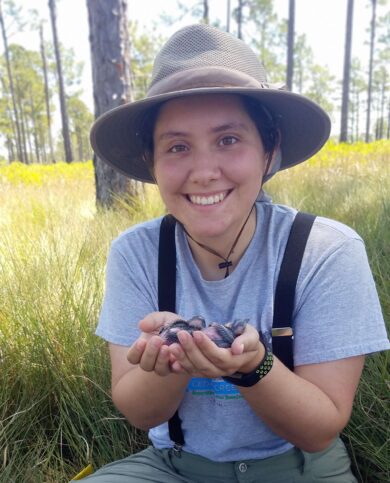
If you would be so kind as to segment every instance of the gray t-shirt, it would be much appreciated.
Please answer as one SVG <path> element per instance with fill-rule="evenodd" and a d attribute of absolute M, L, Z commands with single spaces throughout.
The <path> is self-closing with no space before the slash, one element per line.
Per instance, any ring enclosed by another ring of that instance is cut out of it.
<path fill-rule="evenodd" d="M 340 223 L 325 218 L 317 217 L 308 240 L 297 284 L 293 321 L 294 329 L 294 362 L 295 366 L 335 360 L 390 348 L 375 287 L 362 240 L 353 230 Z M 270 345 L 275 287 L 288 236 L 296 211 L 287 207 L 265 201 L 256 203 L 257 217 L 256 231 L 247 249 L 236 268 L 228 278 L 217 281 L 204 280 L 194 260 L 180 224 L 176 226 L 176 241 L 177 253 L 176 312 L 185 319 L 201 314 L 208 324 L 214 321 L 224 323 L 239 318 L 246 318 L 263 334 Z M 274 434 L 252 410 L 234 386 L 220 379 L 192 378 L 179 409 L 185 440 L 185 450 L 217 461 L 232 461 L 242 459 L 260 459 L 283 453 L 291 448 L 291 444 Z M 105 297 L 96 333 L 109 342 L 130 346 L 139 336 L 138 322 L 149 313 L 158 310 L 157 283 L 160 218 L 133 227 L 121 234 L 112 244 L 107 264 Z M 150 430 L 149 435 L 155 447 L 164 448 L 172 446 L 166 423 Z"/>

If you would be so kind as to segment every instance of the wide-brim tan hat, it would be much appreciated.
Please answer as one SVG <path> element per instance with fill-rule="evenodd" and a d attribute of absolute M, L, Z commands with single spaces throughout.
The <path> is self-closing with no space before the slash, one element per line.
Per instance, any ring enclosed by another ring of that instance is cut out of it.
<path fill-rule="evenodd" d="M 281 140 L 280 146 L 281 158 L 278 170 L 283 170 L 306 160 L 315 154 L 328 139 L 331 125 L 329 117 L 321 107 L 306 97 L 284 90 L 279 86 L 268 83 L 265 70 L 253 51 L 243 42 L 232 35 L 202 23 L 185 27 L 175 33 L 162 48 L 155 60 L 151 83 L 146 98 L 120 106 L 105 113 L 96 120 L 91 131 L 91 143 L 96 155 L 124 174 L 134 179 L 151 183 L 155 182 L 144 159 L 142 136 L 142 128 L 151 109 L 162 102 L 181 97 L 204 94 L 235 94 L 247 96 L 258 100 L 271 114 L 276 120 Z"/>

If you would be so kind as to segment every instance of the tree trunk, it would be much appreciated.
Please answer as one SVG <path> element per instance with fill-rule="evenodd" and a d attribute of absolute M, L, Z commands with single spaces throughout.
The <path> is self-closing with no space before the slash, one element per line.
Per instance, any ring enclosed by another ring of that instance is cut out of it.
<path fill-rule="evenodd" d="M 230 32 L 230 26 L 231 8 L 231 0 L 227 0 L 227 9 L 226 26 L 226 31 L 229 32 Z"/>
<path fill-rule="evenodd" d="M 46 131 L 45 127 L 42 122 L 40 123 L 39 124 L 39 141 L 40 153 L 42 161 L 42 163 L 46 165 L 47 164 L 51 163 L 51 160 L 48 159 L 48 156 L 46 150 L 46 139 L 45 137 Z"/>
<path fill-rule="evenodd" d="M 376 113 L 375 132 L 375 140 L 379 140 L 380 138 L 380 98 L 376 99 L 374 110 L 376 109 Z"/>
<path fill-rule="evenodd" d="M 29 97 L 31 113 L 32 129 L 32 134 L 34 146 L 35 155 L 37 163 L 41 163 L 39 147 L 38 136 L 38 129 L 36 116 L 36 112 L 34 100 L 31 90 L 31 86 L 30 88 Z M 31 151 L 31 155 L 32 157 L 32 153 Z"/>
<path fill-rule="evenodd" d="M 94 104 L 96 117 L 113 108 L 123 104 L 131 100 L 130 79 L 130 57 L 127 50 L 129 45 L 127 10 L 127 0 L 87 0 L 92 69 Z M 96 190 L 97 203 L 106 206 L 111 206 L 114 201 L 114 197 L 123 194 L 130 188 L 130 195 L 137 195 L 139 184 L 135 181 L 129 182 L 128 178 L 118 172 L 94 155 Z"/>
<path fill-rule="evenodd" d="M 79 130 L 81 129 L 76 129 L 75 134 L 76 134 L 78 153 L 78 160 L 79 162 L 84 161 L 84 154 L 82 132 Z"/>
<path fill-rule="evenodd" d="M 8 160 L 9 164 L 13 161 L 15 160 L 14 145 L 14 143 L 10 136 L 7 135 L 6 140 L 6 144 L 8 155 Z"/>
<path fill-rule="evenodd" d="M 287 89 L 291 91 L 293 84 L 294 60 L 294 40 L 295 18 L 295 0 L 289 0 L 289 11 L 288 28 L 287 51 L 287 72 L 286 81 Z"/>
<path fill-rule="evenodd" d="M 24 164 L 30 164 L 29 153 L 27 149 L 27 143 L 28 139 L 26 133 L 26 126 L 24 112 L 21 103 L 20 89 L 19 80 L 17 76 L 15 79 L 15 94 L 20 121 L 21 146 L 22 157 Z"/>
<path fill-rule="evenodd" d="M 237 35 L 239 39 L 242 39 L 242 17 L 243 17 L 242 13 L 244 0 L 238 0 L 237 19 Z"/>
<path fill-rule="evenodd" d="M 384 136 L 384 125 L 385 107 L 386 93 L 387 77 L 386 72 L 385 70 L 382 85 L 381 95 L 380 110 L 380 118 L 379 125 L 380 123 L 379 130 L 379 139 L 382 139 Z"/>
<path fill-rule="evenodd" d="M 44 78 L 45 101 L 46 107 L 46 114 L 48 129 L 48 136 L 50 155 L 51 162 L 54 163 L 56 162 L 54 154 L 53 144 L 52 129 L 51 115 L 50 106 L 50 98 L 49 91 L 48 74 L 46 56 L 45 48 L 44 44 L 43 27 L 41 23 L 40 28 L 40 48 Z"/>
<path fill-rule="evenodd" d="M 354 103 L 352 109 L 350 109 L 350 113 L 349 117 L 350 121 L 349 126 L 350 124 L 350 142 L 353 143 L 355 142 L 356 122 L 356 107 Z M 355 101 L 356 93 L 356 89 L 355 84 L 352 79 L 351 84 L 350 95 Z"/>
<path fill-rule="evenodd" d="M 360 115 L 360 95 L 359 91 L 357 91 L 356 100 L 357 107 L 356 118 L 356 137 L 355 135 L 356 142 L 359 141 L 360 135 L 359 131 Z"/>
<path fill-rule="evenodd" d="M 376 10 L 377 0 L 371 0 L 372 6 L 371 34 L 370 43 L 370 48 L 369 71 L 368 86 L 367 107 L 366 130 L 365 137 L 365 141 L 367 144 L 370 140 L 370 119 L 371 113 L 372 91 L 373 64 L 374 52 L 375 39 L 376 17 Z"/>
<path fill-rule="evenodd" d="M 50 14 L 53 37 L 53 41 L 59 85 L 59 95 L 62 126 L 62 131 L 64 144 L 65 160 L 69 163 L 73 161 L 73 157 L 70 136 L 67 110 L 64 84 L 60 51 L 56 23 L 56 0 L 49 0 L 48 5 L 50 10 Z"/>
<path fill-rule="evenodd" d="M 352 34 L 353 30 L 353 14 L 354 0 L 348 0 L 347 11 L 346 27 L 345 42 L 344 59 L 343 82 L 342 100 L 341 117 L 341 128 L 339 142 L 347 142 L 348 138 L 348 124 L 349 102 L 350 75 L 351 57 Z"/>
<path fill-rule="evenodd" d="M 209 24 L 209 5 L 208 0 L 203 0 L 203 23 L 208 24 Z"/>
<path fill-rule="evenodd" d="M 15 123 L 8 101 L 6 104 L 6 114 L 10 122 L 12 133 L 12 138 L 8 134 L 7 137 L 12 144 L 12 149 L 8 151 L 13 157 L 9 160 L 10 162 L 20 160 L 18 156 L 17 135 Z M 5 82 L 5 78 L 1 78 L 0 81 L 1 82 L 4 94 L 8 94 L 8 87 Z"/>
<path fill-rule="evenodd" d="M 9 53 L 8 42 L 7 38 L 2 6 L 2 0 L 0 0 L 0 24 L 1 28 L 4 47 L 8 80 L 9 82 L 9 87 L 12 103 L 14 119 L 16 134 L 16 147 L 18 160 L 21 162 L 26 162 L 23 156 L 22 143 L 20 124 L 15 93 L 13 78 Z"/>

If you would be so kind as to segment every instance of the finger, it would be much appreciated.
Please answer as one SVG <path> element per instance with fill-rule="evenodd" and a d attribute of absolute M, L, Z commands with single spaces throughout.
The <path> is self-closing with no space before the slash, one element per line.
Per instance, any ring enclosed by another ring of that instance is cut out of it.
<path fill-rule="evenodd" d="M 168 324 L 181 318 L 177 314 L 170 312 L 152 312 L 143 318 L 139 323 L 139 328 L 144 332 L 151 333 L 155 332 L 160 329 L 163 325 Z"/>
<path fill-rule="evenodd" d="M 235 355 L 240 355 L 244 353 L 245 349 L 245 344 L 240 341 L 235 341 L 232 343 L 231 350 L 232 354 Z"/>
<path fill-rule="evenodd" d="M 188 374 L 188 372 L 181 366 L 180 362 L 176 361 L 171 365 L 171 369 L 176 373 L 181 373 Z"/>
<path fill-rule="evenodd" d="M 195 369 L 193 365 L 187 356 L 180 344 L 175 343 L 170 346 L 169 347 L 171 358 L 171 366 L 175 372 L 179 371 L 183 371 L 189 374 L 193 373 Z"/>
<path fill-rule="evenodd" d="M 220 376 L 231 374 L 238 371 L 241 366 L 245 366 L 257 357 L 258 352 L 260 348 L 260 343 L 257 341 L 256 350 L 246 350 L 249 346 L 250 348 L 252 343 L 247 344 L 247 348 L 244 347 L 245 340 L 244 338 L 244 343 L 239 344 L 235 349 L 237 352 L 241 351 L 241 353 L 235 354 L 234 351 L 216 346 L 205 334 L 198 332 L 194 332 L 193 336 L 196 343 L 206 358 L 213 366 L 212 370 L 215 375 Z M 256 337 L 252 335 L 253 339 L 256 340 Z"/>
<path fill-rule="evenodd" d="M 203 354 L 211 361 L 216 363 L 220 363 L 225 361 L 231 356 L 230 351 L 225 348 L 222 348 L 216 345 L 212 339 L 211 339 L 201 331 L 197 331 L 193 333 L 194 340 L 198 348 L 200 348 Z"/>
<path fill-rule="evenodd" d="M 155 366 L 155 371 L 158 375 L 162 376 L 166 376 L 171 373 L 170 362 L 169 360 L 170 354 L 168 347 L 163 345 L 163 347 L 162 345 L 158 354 Z"/>
<path fill-rule="evenodd" d="M 139 364 L 142 369 L 149 372 L 154 371 L 158 355 L 163 344 L 163 342 L 161 338 L 157 336 L 153 336 L 147 343 L 143 353 Z"/>
<path fill-rule="evenodd" d="M 238 355 L 247 352 L 258 350 L 260 342 L 259 335 L 258 331 L 252 326 L 247 325 L 243 333 L 236 338 L 235 339 L 232 344 L 231 349 L 232 354 Z"/>
<path fill-rule="evenodd" d="M 199 331 L 194 332 L 192 336 L 184 331 L 178 331 L 178 337 L 181 345 L 186 357 L 191 365 L 193 372 L 200 372 L 208 375 L 211 377 L 216 372 L 216 368 L 208 356 L 209 355 L 213 356 L 216 350 L 220 350 L 209 338 Z M 183 364 L 183 360 L 179 361 Z M 186 365 L 184 369 L 187 369 Z"/>
<path fill-rule="evenodd" d="M 132 364 L 139 364 L 141 358 L 146 346 L 146 340 L 142 339 L 138 339 L 129 349 L 127 355 L 127 360 Z"/>

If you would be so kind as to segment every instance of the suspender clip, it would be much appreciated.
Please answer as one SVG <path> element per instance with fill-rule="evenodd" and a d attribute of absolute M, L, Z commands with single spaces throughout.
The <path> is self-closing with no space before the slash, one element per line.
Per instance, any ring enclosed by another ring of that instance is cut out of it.
<path fill-rule="evenodd" d="M 293 338 L 293 331 L 292 327 L 282 327 L 278 328 L 272 328 L 272 337 L 284 337 L 289 336 Z"/>
<path fill-rule="evenodd" d="M 174 456 L 181 458 L 182 445 L 178 444 L 179 443 L 174 443 L 174 445 L 172 449 L 173 451 Z"/>

